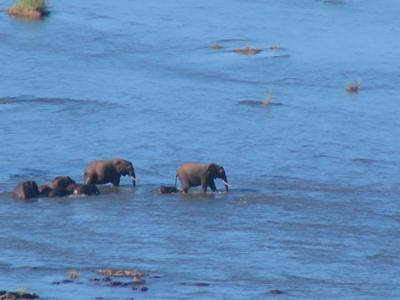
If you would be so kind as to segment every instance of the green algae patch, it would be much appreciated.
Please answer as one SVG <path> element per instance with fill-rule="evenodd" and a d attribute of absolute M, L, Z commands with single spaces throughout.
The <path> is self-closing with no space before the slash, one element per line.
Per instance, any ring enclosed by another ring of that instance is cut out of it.
<path fill-rule="evenodd" d="M 8 9 L 7 8 L 7 13 L 11 16 L 34 20 L 38 20 L 42 18 L 47 15 L 48 15 L 47 5 L 47 1 L 45 0 L 17 0 L 16 4 L 12 7 Z"/>

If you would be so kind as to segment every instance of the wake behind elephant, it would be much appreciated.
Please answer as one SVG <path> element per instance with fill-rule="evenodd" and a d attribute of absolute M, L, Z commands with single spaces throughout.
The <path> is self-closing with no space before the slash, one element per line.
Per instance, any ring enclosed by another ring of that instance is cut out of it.
<path fill-rule="evenodd" d="M 111 183 L 115 186 L 119 186 L 120 181 L 120 177 L 128 175 L 132 181 L 132 185 L 135 186 L 136 184 L 136 178 L 132 162 L 122 159 L 115 159 L 111 160 L 93 160 L 90 164 L 86 166 L 84 173 L 84 184 L 104 184 Z"/>
<path fill-rule="evenodd" d="M 177 170 L 176 175 L 175 186 L 178 178 L 181 183 L 182 189 L 183 192 L 187 192 L 192 187 L 201 186 L 203 192 L 206 192 L 208 187 L 214 192 L 217 190 L 215 184 L 214 179 L 218 178 L 222 179 L 225 187 L 225 191 L 228 192 L 228 188 L 229 184 L 223 167 L 218 165 L 214 163 L 205 164 L 189 163 L 184 164 Z"/>

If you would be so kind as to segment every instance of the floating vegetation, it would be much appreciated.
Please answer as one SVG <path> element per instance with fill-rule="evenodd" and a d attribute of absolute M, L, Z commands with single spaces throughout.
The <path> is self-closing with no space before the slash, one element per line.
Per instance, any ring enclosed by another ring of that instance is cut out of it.
<path fill-rule="evenodd" d="M 348 83 L 346 87 L 346 91 L 350 93 L 357 93 L 359 91 L 360 87 L 360 83 L 357 81 L 352 82 Z"/>
<path fill-rule="evenodd" d="M 266 107 L 267 106 L 269 106 L 272 102 L 272 94 L 271 90 L 269 90 L 266 95 L 266 96 L 262 102 L 262 105 Z"/>
<path fill-rule="evenodd" d="M 216 44 L 212 44 L 210 47 L 213 49 L 217 49 L 216 50 L 224 48 L 219 44 L 217 42 Z"/>
<path fill-rule="evenodd" d="M 75 280 L 79 278 L 80 276 L 79 272 L 78 272 L 74 270 L 70 270 L 68 273 L 68 278 L 71 280 Z"/>
<path fill-rule="evenodd" d="M 104 276 L 115 277 L 134 277 L 138 276 L 141 277 L 147 275 L 144 272 L 136 270 L 127 270 L 109 269 L 101 269 L 96 272 Z"/>
<path fill-rule="evenodd" d="M 94 277 L 89 280 L 95 285 L 104 284 L 108 287 L 131 287 L 134 291 L 138 289 L 137 285 L 143 285 L 146 281 L 142 277 L 149 275 L 144 272 L 136 270 L 116 269 L 101 269 L 96 272 L 104 277 L 102 278 L 98 278 Z M 146 291 L 149 289 L 144 286 L 140 288 L 140 291 Z M 132 280 L 128 281 L 120 278 L 126 278 L 127 277 Z M 153 276 L 153 278 L 159 278 L 159 276 Z M 116 277 L 119 280 L 115 280 Z"/>
<path fill-rule="evenodd" d="M 261 52 L 263 50 L 260 48 L 251 48 L 248 47 L 244 48 L 237 48 L 232 51 L 236 53 L 238 54 L 245 55 L 255 55 Z"/>
<path fill-rule="evenodd" d="M 17 300 L 36 299 L 40 299 L 40 298 L 37 294 L 33 293 L 29 293 L 24 290 L 18 290 L 14 292 L 0 291 L 0 300 Z"/>
<path fill-rule="evenodd" d="M 17 0 L 16 4 L 12 7 L 7 10 L 7 13 L 12 16 L 20 17 L 30 19 L 39 19 L 47 15 L 48 13 L 47 8 L 47 4 L 46 0 Z"/>

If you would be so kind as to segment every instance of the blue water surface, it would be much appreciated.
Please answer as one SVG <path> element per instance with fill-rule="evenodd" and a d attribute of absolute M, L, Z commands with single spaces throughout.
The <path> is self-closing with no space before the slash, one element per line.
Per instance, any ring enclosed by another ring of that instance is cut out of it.
<path fill-rule="evenodd" d="M 400 126 L 399 109 L 400 69 L 398 61 L 400 45 L 400 3 L 395 0 L 376 1 L 360 0 L 291 0 L 141 1 L 59 0 L 49 2 L 50 16 L 39 22 L 25 21 L 0 13 L 0 234 L 2 241 L 0 260 L 0 289 L 11 290 L 23 287 L 47 299 L 219 299 L 400 299 L 400 181 Z M 102 195 L 97 197 L 48 199 L 26 202 L 15 201 L 10 194 L 18 182 L 29 179 L 44 183 L 59 175 L 68 175 L 81 182 L 84 166 L 94 159 L 110 159 L 122 157 L 133 161 L 138 179 L 137 189 L 132 190 L 128 179 L 123 178 L 121 188 L 101 187 Z M 174 185 L 176 170 L 183 162 L 218 162 L 224 166 L 232 186 L 229 193 L 202 194 L 197 190 L 188 195 L 159 195 L 156 190 L 161 184 Z M 96 285 L 89 281 L 97 269 L 109 267 L 142 269 L 150 274 L 146 279 L 147 292 Z M 70 269 L 80 272 L 79 282 L 56 285 L 51 283 L 66 278 Z M 254 56 L 238 55 L 232 50 L 246 47 L 263 48 L 262 52 Z M 349 94 L 345 89 L 347 84 L 355 81 L 360 84 L 359 93 Z M 0 5 L 3 11 L 13 3 L 4 0 Z M 261 105 L 267 94 L 271 99 L 271 105 Z M 217 43 L 223 47 L 218 50 L 210 47 Z"/>

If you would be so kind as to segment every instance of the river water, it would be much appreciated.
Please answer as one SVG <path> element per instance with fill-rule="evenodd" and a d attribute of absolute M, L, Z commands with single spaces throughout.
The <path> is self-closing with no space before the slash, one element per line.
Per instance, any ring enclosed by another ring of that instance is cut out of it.
<path fill-rule="evenodd" d="M 0 260 L 0 289 L 12 290 L 22 288 L 36 292 L 44 299 L 213 299 L 400 299 L 400 191 L 399 110 L 400 68 L 398 63 L 400 44 L 399 2 L 395 0 L 269 1 L 220 0 L 214 1 L 98 1 L 59 0 L 50 2 L 51 15 L 42 22 L 25 22 L 0 13 L 0 234 L 2 241 Z M 138 179 L 137 189 L 133 190 L 127 178 L 122 178 L 120 188 L 101 186 L 102 195 L 96 197 L 47 199 L 25 202 L 15 201 L 10 194 L 17 183 L 31 178 L 41 184 L 58 175 L 68 175 L 81 182 L 84 166 L 94 159 L 122 157 L 133 161 Z M 172 185 L 178 165 L 189 161 L 218 163 L 224 166 L 232 186 L 229 193 L 176 195 L 160 195 L 155 191 L 160 184 Z M 93 285 L 88 280 L 99 267 L 140 269 L 157 276 L 146 278 L 147 292 Z M 253 56 L 239 55 L 231 50 L 244 47 L 264 48 L 262 53 Z M 63 280 L 72 269 L 80 273 L 80 281 L 56 285 L 52 282 Z M 349 94 L 345 91 L 346 83 L 357 80 L 361 86 L 359 93 Z M 269 90 L 272 102 L 267 108 L 260 104 Z M 209 48 L 215 42 L 224 47 L 220 50 Z M 3 1 L 0 10 L 9 7 L 11 1 Z"/>

